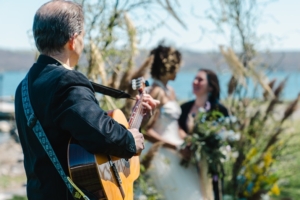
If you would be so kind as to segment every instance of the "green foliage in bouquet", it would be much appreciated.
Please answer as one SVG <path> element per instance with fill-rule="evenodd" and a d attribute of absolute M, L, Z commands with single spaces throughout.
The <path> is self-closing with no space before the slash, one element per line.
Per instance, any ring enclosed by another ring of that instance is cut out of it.
<path fill-rule="evenodd" d="M 186 138 L 182 148 L 189 148 L 194 156 L 189 160 L 183 160 L 181 164 L 186 165 L 192 162 L 198 162 L 202 159 L 205 158 L 208 164 L 208 173 L 211 175 L 224 175 L 223 163 L 227 158 L 228 154 L 230 150 L 230 143 L 234 142 L 239 138 L 239 134 L 234 132 L 231 128 L 235 126 L 235 118 L 224 117 L 222 113 L 214 110 L 207 112 L 202 109 L 194 119 L 194 127 L 191 135 Z"/>

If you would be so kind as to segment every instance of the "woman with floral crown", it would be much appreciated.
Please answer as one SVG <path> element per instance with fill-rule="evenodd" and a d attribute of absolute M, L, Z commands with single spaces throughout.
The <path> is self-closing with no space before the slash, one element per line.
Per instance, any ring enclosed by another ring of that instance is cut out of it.
<path fill-rule="evenodd" d="M 187 168 L 180 165 L 181 157 L 179 153 L 176 149 L 182 145 L 184 141 L 180 135 L 178 121 L 181 111 L 180 107 L 176 100 L 176 96 L 173 88 L 168 85 L 169 81 L 174 81 L 181 64 L 181 53 L 177 50 L 171 47 L 160 45 L 151 51 L 150 55 L 154 57 L 151 68 L 151 72 L 153 83 L 150 89 L 150 94 L 156 99 L 160 100 L 161 103 L 157 109 L 152 121 L 146 126 L 146 136 L 150 136 L 152 142 L 157 142 L 165 144 L 159 148 L 152 160 L 149 168 L 147 172 L 153 180 L 154 183 L 159 192 L 163 195 L 165 199 L 170 200 L 183 199 L 188 200 L 203 199 L 199 189 L 200 188 L 196 166 L 191 166 Z M 146 143 L 145 152 L 151 147 L 152 143 Z"/>

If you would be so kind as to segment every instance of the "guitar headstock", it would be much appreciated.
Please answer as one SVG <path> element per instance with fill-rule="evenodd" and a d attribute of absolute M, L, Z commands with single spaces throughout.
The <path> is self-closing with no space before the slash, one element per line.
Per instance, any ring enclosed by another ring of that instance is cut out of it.
<path fill-rule="evenodd" d="M 149 82 L 142 77 L 138 77 L 140 78 L 134 79 L 132 81 L 132 86 L 133 90 L 137 90 L 138 89 L 139 91 L 143 91 L 145 87 L 149 86 Z"/>
<path fill-rule="evenodd" d="M 139 78 L 135 79 L 132 80 L 132 89 L 134 90 L 138 90 L 139 96 L 138 100 L 136 102 L 134 107 L 133 108 L 132 113 L 129 120 L 129 127 L 131 128 L 135 128 L 139 129 L 140 126 L 142 122 L 142 120 L 145 114 L 143 104 L 143 99 L 144 95 L 146 92 L 144 91 L 145 87 L 149 86 L 149 82 L 142 77 Z"/>

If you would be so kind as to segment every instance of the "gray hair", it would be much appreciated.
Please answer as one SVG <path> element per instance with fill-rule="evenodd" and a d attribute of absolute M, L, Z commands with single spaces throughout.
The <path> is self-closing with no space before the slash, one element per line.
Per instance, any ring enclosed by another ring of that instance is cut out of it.
<path fill-rule="evenodd" d="M 48 55 L 53 53 L 57 53 L 61 52 L 64 46 L 69 40 L 76 33 L 80 34 L 83 30 L 84 22 L 84 17 L 82 7 L 78 4 L 73 2 L 67 1 L 51 1 L 41 6 L 37 11 L 34 17 L 33 29 L 32 28 L 36 46 L 40 53 Z"/>

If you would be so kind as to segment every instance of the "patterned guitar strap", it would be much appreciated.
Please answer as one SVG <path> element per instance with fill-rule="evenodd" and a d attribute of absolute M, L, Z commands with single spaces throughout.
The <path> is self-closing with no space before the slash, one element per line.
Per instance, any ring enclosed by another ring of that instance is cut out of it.
<path fill-rule="evenodd" d="M 73 182 L 70 178 L 66 176 L 65 172 L 64 172 L 60 163 L 42 127 L 39 121 L 36 117 L 32 108 L 29 96 L 28 87 L 28 73 L 22 82 L 22 100 L 24 112 L 27 119 L 27 124 L 34 132 L 50 159 L 54 165 L 56 169 L 65 183 L 71 194 L 73 195 L 74 199 L 83 200 L 89 200 L 89 199 Z"/>

